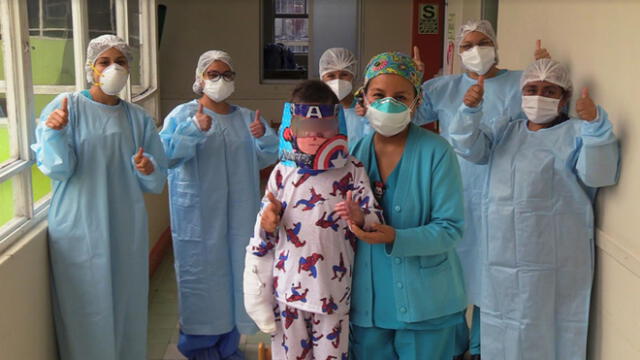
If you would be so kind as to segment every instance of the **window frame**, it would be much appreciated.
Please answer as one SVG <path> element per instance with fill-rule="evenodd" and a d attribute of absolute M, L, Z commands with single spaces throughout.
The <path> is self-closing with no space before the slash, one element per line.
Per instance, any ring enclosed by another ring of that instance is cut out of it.
<path fill-rule="evenodd" d="M 281 19 L 285 20 L 288 19 L 307 19 L 307 33 L 310 34 L 310 17 L 309 10 L 310 0 L 304 0 L 304 13 L 278 13 L 275 8 L 275 5 L 277 0 L 273 0 L 274 9 L 272 13 L 273 14 L 272 31 L 275 42 L 275 24 L 276 20 Z M 307 45 L 308 49 L 306 53 L 302 52 L 297 54 L 303 54 L 309 58 L 309 50 L 311 46 L 311 37 L 309 34 L 309 40 L 307 41 Z M 294 57 L 296 53 L 294 51 Z"/>
<path fill-rule="evenodd" d="M 309 60 L 312 56 L 313 38 L 313 20 L 310 12 L 313 7 L 313 0 L 305 0 L 305 14 L 277 13 L 275 7 L 276 0 L 260 0 L 260 39 L 261 43 L 260 60 L 260 84 L 270 85 L 279 84 L 291 84 L 296 83 L 302 80 L 306 80 L 311 78 L 311 73 L 309 70 Z M 271 41 L 275 41 L 275 20 L 279 18 L 284 19 L 307 19 L 308 49 L 307 53 L 294 53 L 294 56 L 306 56 L 307 62 L 307 76 L 304 78 L 289 79 L 285 78 L 265 78 L 264 53 L 264 47 L 267 43 L 265 38 L 266 34 L 270 34 L 272 38 Z M 265 23 L 267 13 L 269 16 L 269 24 Z M 271 9 L 266 9 L 267 5 L 271 5 Z M 270 30 L 266 31 L 266 26 L 270 26 Z"/>
<path fill-rule="evenodd" d="M 0 254 L 39 222 L 47 217 L 52 192 L 34 204 L 31 169 L 35 162 L 35 156 L 30 147 L 35 141 L 36 118 L 38 114 L 34 114 L 35 95 L 42 94 L 54 95 L 64 92 L 78 91 L 88 88 L 84 70 L 86 48 L 89 40 L 88 17 L 88 0 L 71 0 L 75 81 L 73 85 L 34 85 L 32 77 L 30 34 L 26 2 L 19 0 L 0 0 L 0 25 L 2 32 L 5 73 L 5 81 L 0 81 L 0 92 L 6 92 L 10 153 L 16 156 L 0 166 L 0 183 L 11 180 L 13 184 L 14 217 L 5 224 L 0 227 Z M 156 0 L 115 0 L 117 35 L 129 42 L 129 32 L 127 8 L 128 1 L 137 1 L 139 5 L 140 19 L 140 59 L 141 85 L 131 86 L 131 78 L 120 96 L 126 101 L 141 102 L 158 91 L 157 68 Z M 137 95 L 132 98 L 132 89 Z"/>

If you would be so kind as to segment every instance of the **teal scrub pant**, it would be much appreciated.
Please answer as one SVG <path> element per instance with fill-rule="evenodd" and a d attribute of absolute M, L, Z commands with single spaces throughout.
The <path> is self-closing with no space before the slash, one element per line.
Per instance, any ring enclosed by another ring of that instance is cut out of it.
<path fill-rule="evenodd" d="M 351 360 L 449 360 L 454 356 L 454 337 L 456 325 L 447 328 L 434 330 L 395 330 L 370 327 L 361 327 L 351 324 L 350 342 Z"/>
<path fill-rule="evenodd" d="M 471 333 L 465 321 L 457 326 L 455 332 L 455 340 L 454 353 L 456 356 L 464 354 L 468 349 L 471 355 L 480 355 L 481 346 L 480 343 L 480 308 L 474 305 L 473 308 L 471 329 Z"/>

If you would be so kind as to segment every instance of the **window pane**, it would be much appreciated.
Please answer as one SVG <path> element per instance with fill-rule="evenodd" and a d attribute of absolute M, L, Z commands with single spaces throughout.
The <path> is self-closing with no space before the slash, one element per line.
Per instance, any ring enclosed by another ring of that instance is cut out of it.
<path fill-rule="evenodd" d="M 133 61 L 130 65 L 131 79 L 131 85 L 141 85 L 141 79 L 140 52 L 140 11 L 139 0 L 128 0 L 128 10 L 129 42 L 132 49 L 133 57 Z M 134 93 L 133 95 L 138 95 Z"/>
<path fill-rule="evenodd" d="M 15 149 L 11 149 L 11 140 L 9 134 L 9 126 L 6 97 L 6 93 L 3 89 L 0 93 L 0 168 L 2 168 L 3 164 L 17 157 L 17 153 L 14 153 Z M 4 63 L 4 47 L 2 37 L 0 32 L 0 82 L 3 88 L 6 87 Z"/>
<path fill-rule="evenodd" d="M 10 179 L 0 184 L 0 227 L 4 225 L 8 222 L 14 217 L 15 213 L 13 194 L 13 181 Z"/>
<path fill-rule="evenodd" d="M 308 75 L 308 55 L 310 42 L 307 0 L 264 0 L 265 7 L 262 32 L 263 64 L 262 79 L 269 80 L 285 80 L 306 79 Z"/>
<path fill-rule="evenodd" d="M 307 12 L 306 4 L 306 0 L 275 0 L 275 14 L 306 14 Z"/>
<path fill-rule="evenodd" d="M 7 118 L 3 115 L 0 119 L 0 168 L 2 167 L 3 163 L 12 158 L 11 153 L 10 145 L 9 132 Z M 6 103 L 5 98 L 4 99 L 5 94 L 0 94 L 4 98 L 0 99 L 0 100 Z M 4 111 L 4 105 L 3 107 Z"/>
<path fill-rule="evenodd" d="M 35 164 L 32 168 L 32 188 L 34 203 L 44 198 L 44 197 L 52 191 L 51 179 L 40 172 Z M 36 122 L 39 123 L 39 118 L 44 107 L 52 101 L 56 96 L 56 94 L 38 94 L 34 96 Z"/>
<path fill-rule="evenodd" d="M 42 199 L 51 192 L 52 186 L 51 179 L 45 175 L 41 173 L 37 167 L 37 165 L 32 165 L 32 184 L 33 198 L 35 203 Z"/>
<path fill-rule="evenodd" d="M 39 118 L 43 109 L 58 95 L 56 94 L 38 94 L 34 95 L 34 107 L 35 113 L 36 123 L 39 123 Z"/>
<path fill-rule="evenodd" d="M 106 34 L 116 34 L 115 3 L 113 0 L 91 0 L 88 7 L 89 27 L 89 38 L 92 39 L 98 36 Z"/>
<path fill-rule="evenodd" d="M 308 33 L 308 19 L 275 18 L 275 42 L 284 44 L 287 47 L 294 53 L 308 53 L 309 40 Z"/>
<path fill-rule="evenodd" d="M 34 85 L 75 85 L 71 6 L 71 0 L 28 0 L 28 8 L 33 79 Z"/>

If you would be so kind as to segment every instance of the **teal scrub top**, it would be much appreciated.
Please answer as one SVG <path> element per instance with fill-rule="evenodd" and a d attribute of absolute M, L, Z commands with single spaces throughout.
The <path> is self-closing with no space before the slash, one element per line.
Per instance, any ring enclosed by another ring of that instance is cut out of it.
<path fill-rule="evenodd" d="M 93 100 L 93 98 L 89 90 L 85 89 L 85 90 L 80 91 L 81 94 L 91 100 Z"/>
<path fill-rule="evenodd" d="M 372 273 L 373 303 L 373 323 L 375 327 L 400 330 L 433 330 L 447 328 L 458 324 L 464 321 L 464 311 L 420 322 L 410 323 L 399 321 L 394 312 L 388 310 L 397 308 L 394 295 L 391 257 L 386 253 L 385 244 L 373 244 L 370 261 L 374 269 Z M 394 223 L 393 215 L 398 213 L 392 210 L 401 166 L 404 156 L 403 156 L 387 179 L 382 198 L 378 200 L 383 209 L 386 223 L 392 227 Z M 382 183 L 382 178 L 380 174 L 372 140 L 370 153 L 372 158 L 369 174 L 373 189 L 376 182 Z"/>

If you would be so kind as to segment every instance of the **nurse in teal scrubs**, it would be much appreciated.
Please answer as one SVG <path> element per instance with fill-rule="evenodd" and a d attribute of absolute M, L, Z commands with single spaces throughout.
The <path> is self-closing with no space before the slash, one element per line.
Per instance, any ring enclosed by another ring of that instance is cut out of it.
<path fill-rule="evenodd" d="M 454 355 L 454 335 L 456 326 L 464 322 L 464 311 L 467 303 L 461 266 L 455 248 L 457 242 L 461 239 L 464 226 L 461 177 L 456 155 L 446 140 L 411 123 L 411 119 L 420 99 L 422 74 L 408 55 L 396 52 L 387 52 L 375 56 L 368 64 L 362 89 L 367 118 L 375 132 L 354 144 L 352 152 L 366 166 L 376 197 L 383 208 L 386 225 L 378 225 L 373 232 L 365 232 L 354 225 L 350 225 L 359 240 L 354 271 L 351 315 L 352 333 L 351 356 L 357 360 L 421 359 L 450 360 Z"/>

